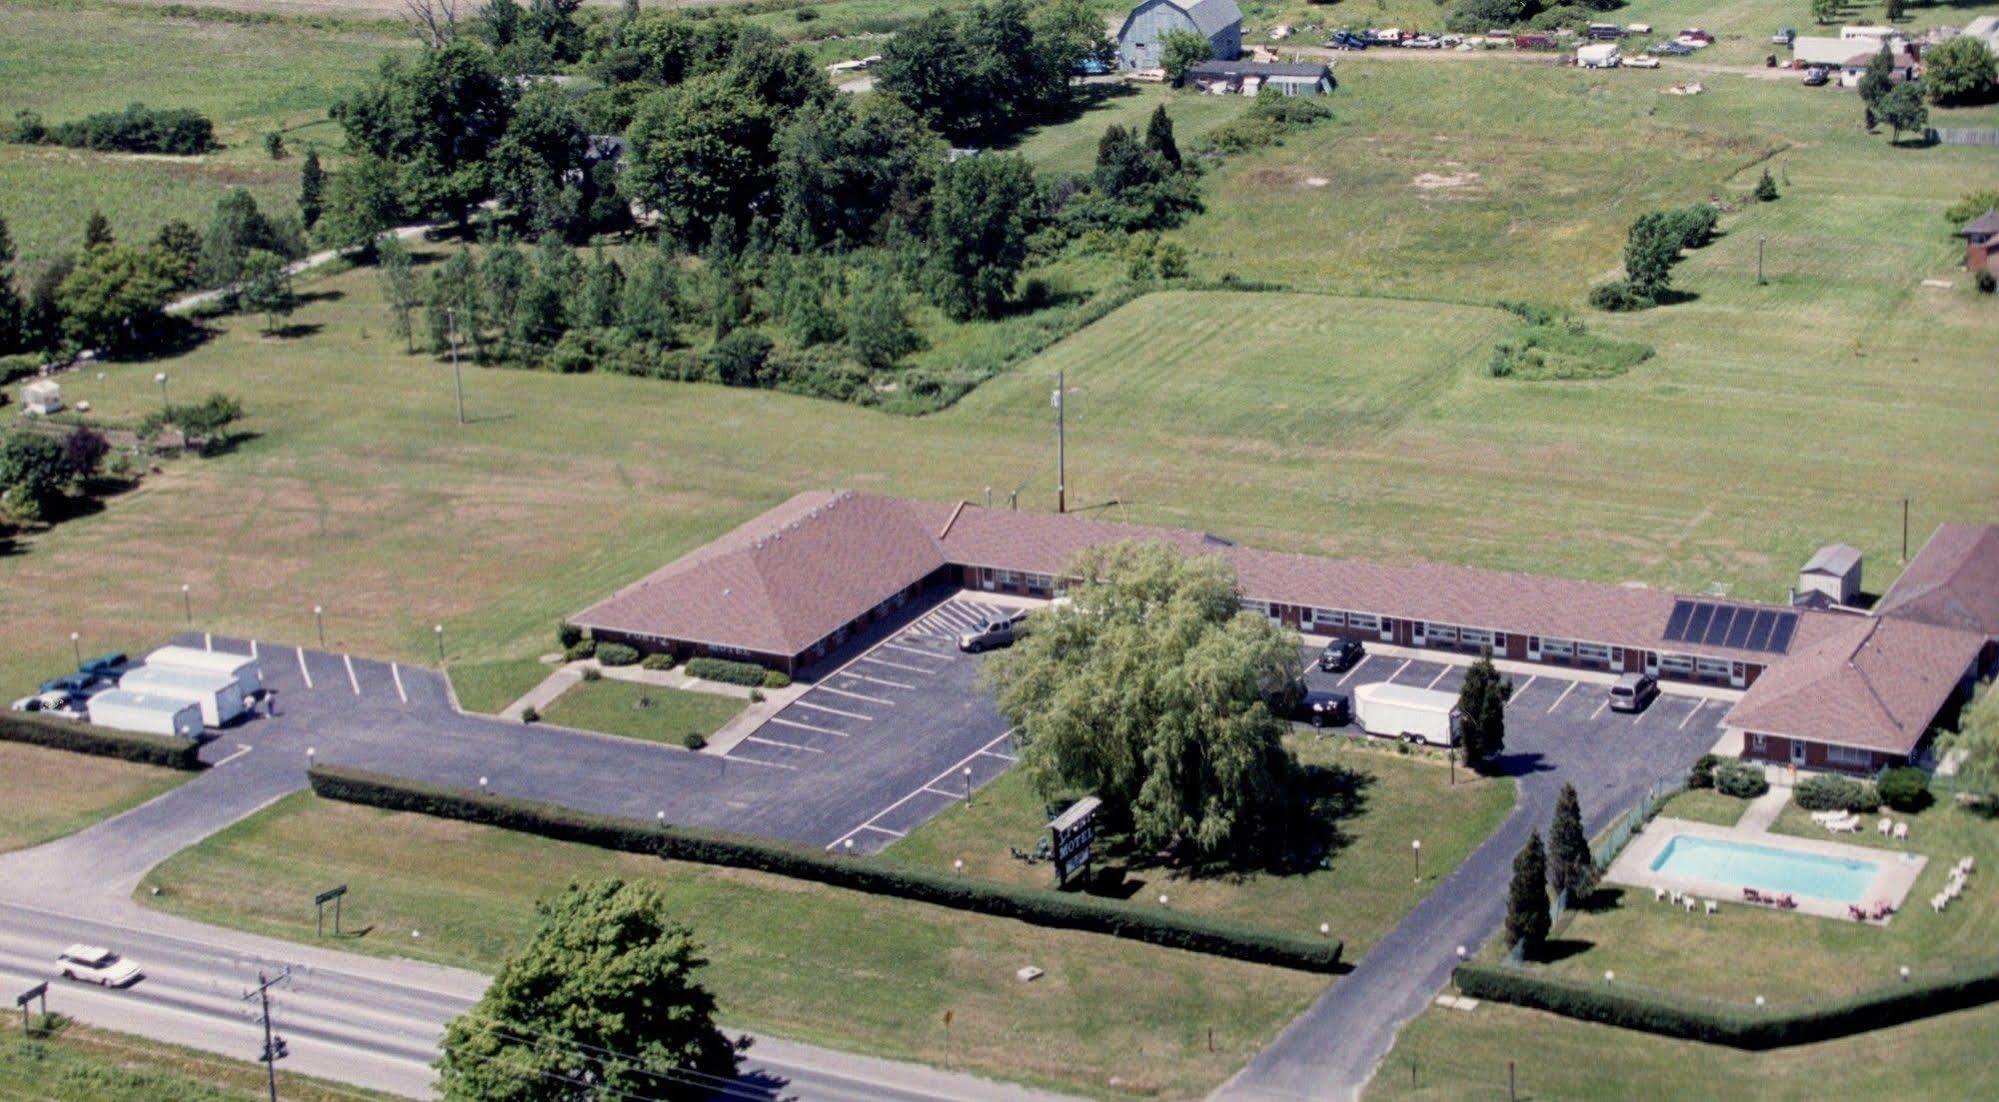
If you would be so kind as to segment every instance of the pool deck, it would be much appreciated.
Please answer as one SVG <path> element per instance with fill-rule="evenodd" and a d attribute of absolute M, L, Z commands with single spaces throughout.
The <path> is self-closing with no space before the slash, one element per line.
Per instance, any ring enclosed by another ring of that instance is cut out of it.
<path fill-rule="evenodd" d="M 1605 880 L 1641 888 L 1664 888 L 1668 892 L 1681 892 L 1728 906 L 1761 907 L 1744 900 L 1741 886 L 1689 877 L 1666 875 L 1653 871 L 1652 864 L 1675 837 L 1704 838 L 1875 864 L 1878 870 L 1861 900 L 1868 907 L 1885 898 L 1899 910 L 1929 860 L 1920 854 L 1854 846 L 1834 841 L 1779 835 L 1740 826 L 1720 826 L 1669 818 L 1656 818 L 1634 837 L 1606 873 Z M 1795 894 L 1795 913 L 1852 921 L 1846 902 Z"/>

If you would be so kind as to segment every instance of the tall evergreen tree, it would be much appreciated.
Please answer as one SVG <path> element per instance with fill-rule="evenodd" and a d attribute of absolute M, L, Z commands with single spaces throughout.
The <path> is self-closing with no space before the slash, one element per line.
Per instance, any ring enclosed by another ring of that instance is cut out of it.
<path fill-rule="evenodd" d="M 83 248 L 87 250 L 116 243 L 107 218 L 101 211 L 94 209 L 89 214 L 85 224 L 83 236 Z"/>
<path fill-rule="evenodd" d="M 298 204 L 301 220 L 308 229 L 315 227 L 324 209 L 326 178 L 315 146 L 309 146 L 301 165 Z"/>
<path fill-rule="evenodd" d="M 1145 136 L 1145 145 L 1176 169 L 1182 166 L 1182 156 L 1176 142 L 1173 125 L 1163 102 L 1155 110 L 1149 120 Z"/>
<path fill-rule="evenodd" d="M 1565 783 L 1560 793 L 1549 835 L 1549 870 L 1551 886 L 1571 904 L 1581 901 L 1594 890 L 1596 883 L 1596 869 L 1582 821 L 1578 796 L 1572 784 Z"/>
<path fill-rule="evenodd" d="M 1547 888 L 1547 861 L 1540 833 L 1536 830 L 1516 857 L 1513 865 L 1504 930 L 1504 937 L 1509 948 L 1516 946 L 1530 959 L 1537 955 L 1547 938 L 1551 925 L 1550 903 Z"/>
<path fill-rule="evenodd" d="M 1493 665 L 1489 654 L 1484 654 L 1470 667 L 1460 692 L 1459 702 L 1462 748 L 1467 764 L 1481 771 L 1492 768 L 1504 750 L 1505 726 L 1504 707 L 1510 691 L 1506 681 Z"/>

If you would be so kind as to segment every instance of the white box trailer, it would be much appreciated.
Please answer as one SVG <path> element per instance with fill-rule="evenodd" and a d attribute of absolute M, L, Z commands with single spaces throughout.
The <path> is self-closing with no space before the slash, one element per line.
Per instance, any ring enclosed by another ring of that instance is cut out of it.
<path fill-rule="evenodd" d="M 1361 685 L 1353 692 L 1355 718 L 1364 731 L 1377 736 L 1419 740 L 1438 746 L 1456 745 L 1461 721 L 1456 694 L 1385 682 Z"/>
<path fill-rule="evenodd" d="M 203 722 L 200 706 L 190 701 L 118 689 L 110 689 L 91 695 L 87 705 L 89 723 L 122 731 L 194 739 L 202 734 Z"/>
<path fill-rule="evenodd" d="M 1615 68 L 1620 64 L 1621 56 L 1619 45 L 1615 42 L 1601 42 L 1579 47 L 1576 52 L 1576 61 L 1579 67 L 1596 69 Z"/>
<path fill-rule="evenodd" d="M 119 688 L 148 695 L 181 700 L 197 704 L 204 722 L 209 726 L 220 727 L 241 715 L 246 707 L 242 691 L 235 677 L 228 674 L 165 666 L 144 665 L 124 673 L 119 680 Z"/>
<path fill-rule="evenodd" d="M 171 645 L 154 650 L 144 658 L 145 665 L 168 667 L 227 674 L 236 680 L 246 699 L 261 690 L 263 686 L 260 666 L 254 657 L 241 653 L 210 650 L 187 646 Z"/>

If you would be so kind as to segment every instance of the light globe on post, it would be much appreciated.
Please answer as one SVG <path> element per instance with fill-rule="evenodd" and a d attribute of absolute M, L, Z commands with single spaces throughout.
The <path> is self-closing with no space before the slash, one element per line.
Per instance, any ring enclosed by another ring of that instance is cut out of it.
<path fill-rule="evenodd" d="M 1412 840 L 1412 849 L 1414 876 L 1414 882 L 1419 883 L 1421 879 L 1420 870 L 1420 864 L 1421 844 L 1420 840 Z"/>
<path fill-rule="evenodd" d="M 163 415 L 171 416 L 171 408 L 168 399 L 168 376 L 166 372 L 157 372 L 154 378 L 161 390 Z"/>
<path fill-rule="evenodd" d="M 434 634 L 436 643 L 438 661 L 442 667 L 445 657 L 444 650 L 444 630 L 441 623 L 434 625 Z"/>
<path fill-rule="evenodd" d="M 80 646 L 80 633 L 75 631 L 71 631 L 70 636 L 72 643 L 74 657 L 79 668 L 81 667 Z"/>

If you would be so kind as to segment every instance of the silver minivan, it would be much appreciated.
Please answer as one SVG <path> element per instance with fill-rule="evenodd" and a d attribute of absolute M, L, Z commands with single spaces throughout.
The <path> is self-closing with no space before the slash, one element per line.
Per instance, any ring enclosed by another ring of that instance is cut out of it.
<path fill-rule="evenodd" d="M 1609 706 L 1612 711 L 1634 713 L 1642 711 L 1659 692 L 1655 677 L 1640 673 L 1625 673 L 1611 687 L 1609 693 Z"/>

